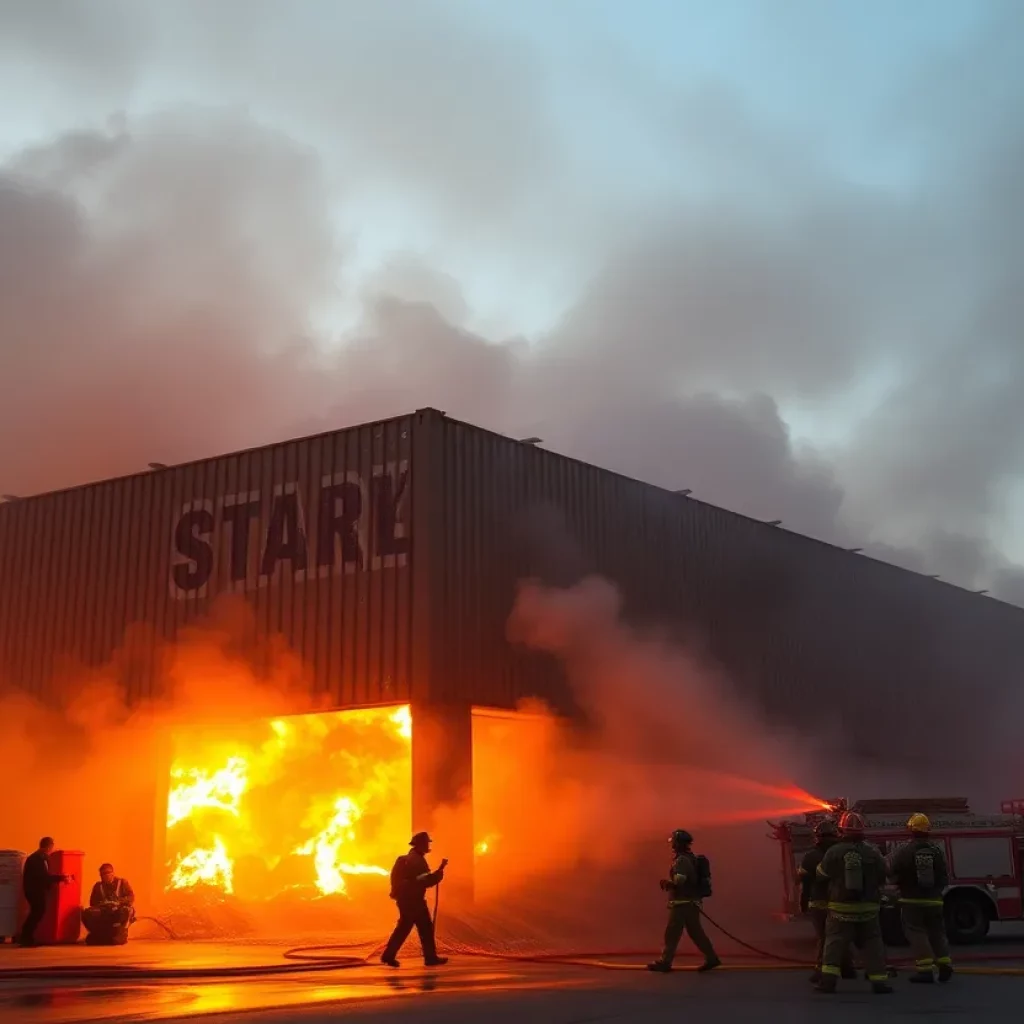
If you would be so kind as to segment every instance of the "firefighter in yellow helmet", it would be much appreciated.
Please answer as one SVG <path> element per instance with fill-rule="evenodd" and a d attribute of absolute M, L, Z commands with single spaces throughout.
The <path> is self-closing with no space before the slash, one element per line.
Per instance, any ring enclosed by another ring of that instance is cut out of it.
<path fill-rule="evenodd" d="M 857 944 L 863 952 L 867 976 L 876 994 L 890 994 L 893 990 L 889 984 L 880 921 L 881 890 L 885 880 L 885 864 L 880 852 L 864 840 L 865 823 L 860 814 L 846 811 L 839 822 L 840 841 L 827 850 L 816 870 L 817 876 L 828 882 L 828 916 L 818 992 L 834 993 L 851 945 Z"/>
<path fill-rule="evenodd" d="M 934 967 L 938 967 L 938 981 L 945 983 L 951 979 L 953 971 L 945 925 L 943 893 L 949 882 L 948 869 L 944 850 L 930 839 L 931 823 L 924 813 L 914 813 L 906 823 L 912 839 L 899 847 L 886 860 L 887 873 L 898 886 L 903 928 L 915 958 L 916 973 L 909 979 L 916 983 L 934 983 Z"/>

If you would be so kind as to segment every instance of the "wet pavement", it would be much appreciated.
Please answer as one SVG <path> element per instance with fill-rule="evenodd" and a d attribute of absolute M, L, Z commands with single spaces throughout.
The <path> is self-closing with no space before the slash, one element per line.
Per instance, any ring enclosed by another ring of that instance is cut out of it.
<path fill-rule="evenodd" d="M 0 1013 L 4 1020 L 59 1024 L 141 1021 L 183 1022 L 208 1015 L 222 1024 L 321 1024 L 330 1021 L 423 1022 L 510 1024 L 581 1024 L 600 1021 L 678 1022 L 682 1014 L 708 1016 L 721 1023 L 764 1020 L 780 1014 L 795 1022 L 820 1018 L 824 1002 L 830 1021 L 862 1020 L 867 1013 L 887 1021 L 934 1014 L 949 1020 L 991 1022 L 1019 1019 L 1024 978 L 962 976 L 949 986 L 915 987 L 898 978 L 894 996 L 871 996 L 863 982 L 849 984 L 834 998 L 812 993 L 804 971 L 724 972 L 703 977 L 687 971 L 656 977 L 642 971 L 517 964 L 496 970 L 492 965 L 469 962 L 434 970 L 419 968 L 388 973 L 377 966 L 325 975 L 196 984 L 175 982 L 117 986 L 108 984 L 51 986 L 4 984 L 0 992 Z"/>
<path fill-rule="evenodd" d="M 184 1020 L 205 1015 L 243 1012 L 246 1019 L 257 1010 L 330 1006 L 329 1017 L 345 1004 L 369 1004 L 384 1000 L 425 998 L 428 993 L 460 998 L 467 993 L 512 992 L 586 985 L 592 970 L 564 977 L 564 969 L 471 959 L 438 970 L 409 965 L 395 972 L 379 965 L 276 977 L 190 983 L 177 980 L 136 983 L 128 976 L 122 981 L 63 981 L 58 978 L 12 980 L 1 975 L 13 957 L 0 955 L 0 1020 L 32 1020 L 41 1024 L 159 1020 Z M 211 945 L 184 955 L 178 951 L 178 961 L 205 967 L 228 952 L 236 962 L 243 959 L 239 951 Z M 123 965 L 154 965 L 154 951 L 137 951 L 134 957 L 120 950 L 103 950 Z M 82 961 L 80 956 L 51 957 L 55 950 L 33 950 L 24 952 L 35 960 L 48 960 L 54 967 L 66 960 Z M 281 949 L 269 947 L 249 957 L 274 966 L 281 964 Z M 165 956 L 161 966 L 169 966 Z"/>
<path fill-rule="evenodd" d="M 55 968 L 60 969 L 110 967 L 143 970 L 232 968 L 282 966 L 284 950 L 294 943 L 243 941 L 222 942 L 212 941 L 156 941 L 136 940 L 122 946 L 94 947 L 81 943 L 69 946 L 54 946 L 23 949 L 8 943 L 0 945 L 0 979 L 9 970 Z"/>
<path fill-rule="evenodd" d="M 491 1024 L 587 1024 L 600 1021 L 677 1022 L 683 1014 L 705 1014 L 721 1024 L 786 1016 L 788 1021 L 818 1020 L 826 1006 L 830 1021 L 862 1020 L 866 1014 L 891 1021 L 929 1014 L 966 1022 L 1019 1019 L 1024 992 L 1024 950 L 999 944 L 988 948 L 991 956 L 1021 955 L 1019 962 L 992 962 L 991 969 L 1020 971 L 1021 976 L 967 974 L 983 965 L 972 964 L 949 986 L 918 987 L 907 983 L 905 974 L 895 980 L 896 994 L 886 997 L 871 996 L 864 982 L 845 983 L 837 997 L 824 997 L 811 992 L 804 969 L 765 969 L 765 964 L 699 976 L 687 969 L 665 976 L 648 975 L 637 958 L 605 961 L 605 968 L 454 957 L 446 968 L 427 969 L 411 958 L 396 972 L 375 964 L 356 968 L 281 976 L 207 980 L 65 979 L 53 976 L 13 979 L 11 969 L 42 968 L 48 971 L 89 966 L 145 971 L 155 968 L 281 967 L 283 944 L 135 942 L 126 947 L 102 949 L 81 947 L 23 950 L 0 946 L 0 1020 L 45 1024 L 95 1024 L 134 1021 L 180 1022 L 206 1016 L 224 1024 L 319 1024 L 343 1016 L 346 1021 L 485 1022 Z M 741 958 L 734 956 L 728 966 L 739 967 Z"/>

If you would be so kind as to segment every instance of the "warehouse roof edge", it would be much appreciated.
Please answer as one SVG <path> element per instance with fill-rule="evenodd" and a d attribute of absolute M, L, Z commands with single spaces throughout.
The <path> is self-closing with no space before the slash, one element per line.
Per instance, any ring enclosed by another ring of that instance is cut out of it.
<path fill-rule="evenodd" d="M 311 434 L 285 438 L 278 441 L 210 455 L 173 464 L 154 463 L 151 468 L 30 495 L 9 496 L 0 502 L 0 526 L 5 507 L 87 490 L 102 485 L 161 475 L 201 465 L 215 459 L 228 459 L 287 446 L 324 439 L 343 431 L 380 427 L 404 422 L 415 416 L 435 416 L 456 425 L 509 442 L 536 445 L 536 439 L 525 442 L 486 427 L 460 420 L 428 405 L 409 413 L 404 413 L 375 420 L 341 426 Z M 781 531 L 810 545 L 819 545 L 842 553 L 848 558 L 866 560 L 896 573 L 920 578 L 939 588 L 943 587 L 978 596 L 1024 614 L 1024 609 L 985 592 L 974 591 L 947 580 L 913 570 L 853 549 L 795 531 L 778 522 L 768 522 L 703 500 L 688 493 L 679 493 L 547 448 L 539 448 L 546 456 L 583 466 L 590 466 L 611 477 L 640 484 L 662 493 L 676 495 L 679 500 L 709 507 L 738 520 L 754 524 L 767 531 Z"/>

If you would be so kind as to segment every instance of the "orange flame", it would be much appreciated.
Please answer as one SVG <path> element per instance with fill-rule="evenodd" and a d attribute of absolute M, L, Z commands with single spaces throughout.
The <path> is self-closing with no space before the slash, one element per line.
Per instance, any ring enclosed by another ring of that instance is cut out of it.
<path fill-rule="evenodd" d="M 246 762 L 239 758 L 230 758 L 223 768 L 208 774 L 197 768 L 185 768 L 176 765 L 171 772 L 171 778 L 179 783 L 169 793 L 167 826 L 170 828 L 189 817 L 197 810 L 202 808 L 223 810 L 237 817 L 240 800 L 247 786 Z"/>
<path fill-rule="evenodd" d="M 346 878 L 359 875 L 386 876 L 395 832 L 408 832 L 411 816 L 411 711 L 406 707 L 335 712 L 250 723 L 232 730 L 233 736 L 183 736 L 180 753 L 172 766 L 167 810 L 169 889 L 185 889 L 203 885 L 246 898 L 260 898 L 305 886 L 313 895 L 347 894 Z"/>
<path fill-rule="evenodd" d="M 222 840 L 218 837 L 213 837 L 213 847 L 209 849 L 198 848 L 185 855 L 178 858 L 171 877 L 171 886 L 176 888 L 191 887 L 202 884 L 220 887 L 229 894 L 233 892 L 233 867 Z"/>

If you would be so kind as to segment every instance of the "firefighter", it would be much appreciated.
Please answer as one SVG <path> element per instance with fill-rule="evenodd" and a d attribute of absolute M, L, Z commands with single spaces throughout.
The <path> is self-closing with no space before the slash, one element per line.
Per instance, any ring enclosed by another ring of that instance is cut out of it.
<path fill-rule="evenodd" d="M 898 887 L 903 928 L 915 958 L 916 973 L 909 980 L 916 983 L 934 983 L 934 966 L 938 966 L 938 980 L 944 984 L 952 978 L 953 971 L 945 925 L 943 893 L 950 880 L 944 851 L 930 839 L 931 823 L 924 813 L 914 813 L 906 823 L 911 835 L 911 840 L 891 853 L 886 863 L 888 873 Z"/>
<path fill-rule="evenodd" d="M 82 922 L 88 934 L 86 940 L 88 945 L 121 945 L 126 942 L 128 929 L 135 917 L 135 894 L 129 882 L 116 876 L 112 863 L 105 863 L 99 868 L 100 880 L 93 886 L 88 907 L 82 911 Z"/>
<path fill-rule="evenodd" d="M 430 852 L 432 839 L 425 831 L 413 836 L 409 844 L 411 848 L 409 853 L 397 859 L 391 874 L 391 898 L 398 904 L 399 920 L 381 957 L 381 963 L 394 968 L 400 967 L 397 954 L 413 929 L 417 930 L 426 966 L 439 966 L 447 963 L 447 958 L 438 956 L 435 941 L 434 924 L 426 900 L 426 891 L 442 882 L 448 859 L 443 859 L 437 871 L 431 871 L 425 856 Z"/>
<path fill-rule="evenodd" d="M 26 858 L 23 869 L 23 891 L 29 910 L 21 932 L 20 945 L 24 947 L 35 946 L 35 931 L 45 915 L 49 890 L 52 886 L 70 882 L 74 876 L 50 874 L 48 857 L 53 851 L 55 844 L 51 837 L 45 837 L 40 840 L 37 850 Z"/>
<path fill-rule="evenodd" d="M 817 868 L 828 849 L 839 842 L 838 827 L 832 818 L 824 818 L 814 825 L 815 847 L 806 853 L 797 872 L 801 885 L 801 911 L 809 916 L 813 925 L 816 939 L 815 969 L 810 978 L 811 982 L 817 984 L 821 979 L 821 970 L 828 910 L 828 881 L 816 875 Z M 850 949 L 841 963 L 841 976 L 845 979 L 856 978 Z"/>
<path fill-rule="evenodd" d="M 816 869 L 816 876 L 828 882 L 828 912 L 820 979 L 816 990 L 826 993 L 834 993 L 851 945 L 857 944 L 863 951 L 867 976 L 876 994 L 890 994 L 893 990 L 889 984 L 879 916 L 880 912 L 881 889 L 885 880 L 885 864 L 880 852 L 864 840 L 865 822 L 859 814 L 845 811 L 839 823 L 840 841 L 828 849 Z"/>
<path fill-rule="evenodd" d="M 718 967 L 721 962 L 703 928 L 701 918 L 702 898 L 706 891 L 703 887 L 697 860 L 691 849 L 693 838 L 687 831 L 680 829 L 671 833 L 670 842 L 675 857 L 670 868 L 669 878 L 660 882 L 661 888 L 669 894 L 669 918 L 664 937 L 664 946 L 661 958 L 647 965 L 649 971 L 667 973 L 672 970 L 672 963 L 684 931 L 688 934 L 706 960 L 697 970 L 704 973 Z"/>

